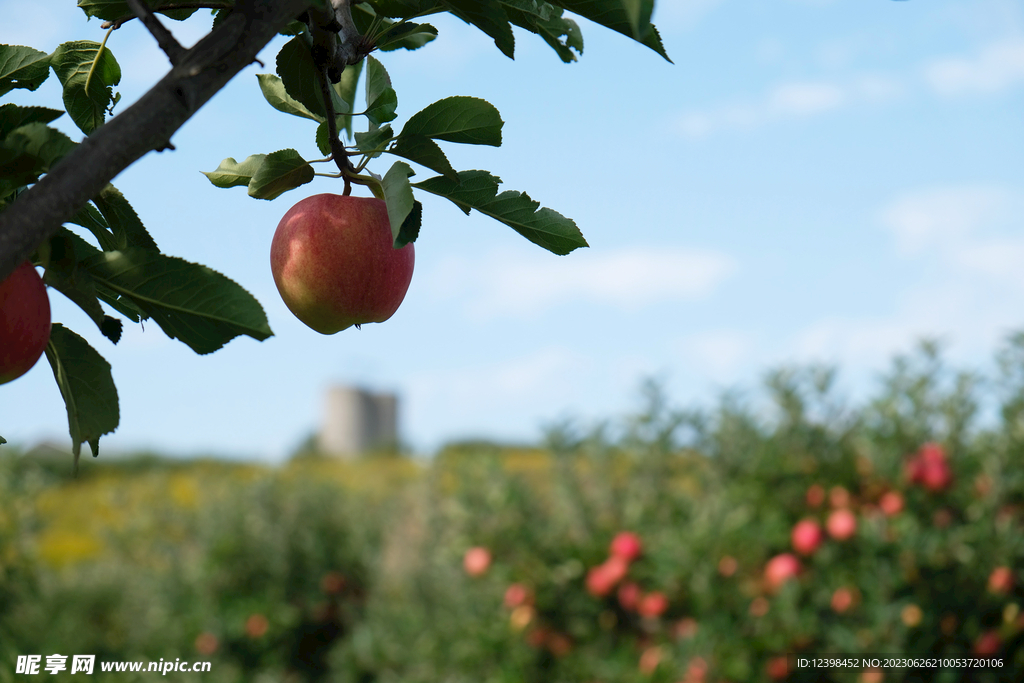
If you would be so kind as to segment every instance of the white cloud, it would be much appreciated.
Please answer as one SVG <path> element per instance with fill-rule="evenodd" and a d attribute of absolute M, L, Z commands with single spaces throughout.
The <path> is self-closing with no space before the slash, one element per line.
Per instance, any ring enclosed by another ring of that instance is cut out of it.
<path fill-rule="evenodd" d="M 834 316 L 818 320 L 795 335 L 792 346 L 797 357 L 822 359 L 860 367 L 879 366 L 897 353 L 905 353 L 913 340 L 936 337 L 973 354 L 989 354 L 1009 330 L 1019 328 L 1023 322 L 1019 302 L 1024 296 L 1024 237 L 1019 237 L 1021 218 L 1024 214 L 1024 194 L 987 186 L 953 186 L 919 190 L 897 198 L 880 211 L 880 222 L 892 232 L 897 247 L 910 262 L 925 266 L 918 281 L 893 294 L 888 312 L 874 316 Z"/>
<path fill-rule="evenodd" d="M 800 116 L 817 114 L 837 107 L 843 104 L 847 94 L 844 89 L 834 84 L 826 83 L 790 83 L 777 87 L 770 95 L 766 104 L 768 112 L 774 114 L 782 116 Z"/>
<path fill-rule="evenodd" d="M 944 95 L 955 95 L 992 92 L 1000 91 L 1024 82 L 1024 40 L 1017 39 L 988 45 L 971 57 L 945 58 L 933 61 L 925 67 L 924 75 L 927 83 L 937 92 Z"/>
<path fill-rule="evenodd" d="M 680 341 L 679 348 L 688 365 L 701 368 L 704 373 L 719 380 L 731 379 L 745 362 L 750 359 L 753 343 L 748 334 L 730 330 L 710 330 L 689 335 Z"/>
<path fill-rule="evenodd" d="M 464 363 L 443 368 L 432 367 L 410 375 L 403 382 L 408 394 L 408 407 L 411 431 L 452 436 L 477 432 L 500 436 L 510 433 L 526 434 L 573 402 L 582 378 L 590 371 L 590 363 L 578 350 L 560 346 L 542 347 L 521 356 L 501 359 L 488 363 Z"/>
<path fill-rule="evenodd" d="M 467 305 L 473 314 L 485 316 L 500 314 L 535 314 L 564 304 L 583 302 L 636 310 L 654 302 L 702 299 L 711 294 L 715 288 L 736 271 L 736 264 L 730 256 L 719 252 L 673 248 L 629 248 L 603 251 L 586 250 L 575 252 L 570 256 L 557 258 L 545 253 L 503 253 L 475 259 L 452 259 L 444 263 L 430 276 L 434 293 L 445 298 L 471 292 Z"/>
<path fill-rule="evenodd" d="M 888 77 L 879 75 L 863 75 L 845 82 L 809 81 L 797 81 L 778 84 L 756 101 L 745 103 L 724 105 L 703 110 L 686 113 L 678 121 L 678 129 L 687 137 L 701 137 L 721 129 L 748 129 L 775 121 L 813 116 L 860 103 L 871 103 L 892 99 L 903 92 L 904 87 L 900 82 Z"/>
<path fill-rule="evenodd" d="M 911 193 L 894 201 L 884 208 L 881 215 L 882 223 L 893 231 L 897 239 L 897 246 L 905 253 L 913 253 L 929 247 L 936 246 L 947 249 L 960 245 L 973 232 L 986 225 L 1000 222 L 1009 216 L 1009 206 L 1012 202 L 1010 194 L 1000 188 L 977 186 L 959 186 L 928 189 Z"/>

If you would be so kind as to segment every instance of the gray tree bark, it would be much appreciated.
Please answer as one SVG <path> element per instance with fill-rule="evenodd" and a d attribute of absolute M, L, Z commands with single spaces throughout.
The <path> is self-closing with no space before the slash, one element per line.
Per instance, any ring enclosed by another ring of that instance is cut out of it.
<path fill-rule="evenodd" d="M 150 151 L 166 148 L 175 132 L 235 75 L 254 61 L 259 51 L 286 25 L 307 10 L 310 0 L 238 0 L 236 10 L 220 25 L 184 54 L 170 72 L 137 102 L 98 128 L 33 186 L 0 214 L 0 282 L 4 279 L 122 171 Z"/>

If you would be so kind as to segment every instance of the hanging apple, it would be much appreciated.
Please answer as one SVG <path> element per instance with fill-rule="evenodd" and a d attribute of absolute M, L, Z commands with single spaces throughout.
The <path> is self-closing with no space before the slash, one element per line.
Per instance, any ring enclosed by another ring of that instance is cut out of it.
<path fill-rule="evenodd" d="M 0 385 L 9 382 L 21 376 L 33 367 L 43 353 L 49 340 L 51 325 L 51 316 L 48 296 L 42 279 L 31 263 L 26 260 L 9 277 L 0 284 Z"/>
<path fill-rule="evenodd" d="M 301 200 L 286 213 L 279 224 L 271 244 L 271 266 L 275 282 L 285 303 L 294 315 L 312 329 L 323 334 L 333 334 L 354 325 L 388 320 L 396 311 L 404 299 L 411 280 L 414 264 L 414 248 L 412 243 L 395 250 L 385 201 L 377 199 L 325 194 L 319 194 Z"/>

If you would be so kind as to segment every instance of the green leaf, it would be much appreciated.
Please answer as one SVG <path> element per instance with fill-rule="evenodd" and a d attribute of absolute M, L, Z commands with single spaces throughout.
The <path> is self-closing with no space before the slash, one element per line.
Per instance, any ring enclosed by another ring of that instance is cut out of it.
<path fill-rule="evenodd" d="M 0 106 L 0 140 L 17 128 L 30 123 L 48 123 L 63 115 L 64 111 L 42 107 L 24 107 L 9 103 Z"/>
<path fill-rule="evenodd" d="M 257 171 L 267 156 L 266 154 L 257 154 L 248 157 L 240 163 L 233 158 L 224 159 L 214 172 L 201 172 L 218 188 L 228 188 L 238 186 L 248 186 Z"/>
<path fill-rule="evenodd" d="M 22 185 L 33 183 L 77 145 L 64 134 L 39 122 L 32 122 L 19 127 L 10 132 L 0 143 L 0 197 L 5 196 Z"/>
<path fill-rule="evenodd" d="M 372 158 L 379 157 L 389 142 L 393 139 L 394 135 L 393 131 L 390 125 L 386 125 L 380 128 L 363 133 L 355 133 L 355 140 L 357 149 Z"/>
<path fill-rule="evenodd" d="M 279 111 L 319 122 L 325 121 L 324 116 L 312 113 L 307 107 L 290 96 L 287 92 L 281 79 L 273 74 L 258 74 L 257 76 L 262 93 L 269 104 Z"/>
<path fill-rule="evenodd" d="M 653 8 L 654 0 L 559 0 L 558 4 L 567 10 L 584 17 L 633 39 L 652 49 L 667 60 L 671 62 L 661 42 L 660 36 L 650 20 Z"/>
<path fill-rule="evenodd" d="M 409 179 L 415 173 L 406 163 L 399 161 L 393 164 L 382 180 L 382 185 L 393 237 L 397 244 L 403 225 L 413 210 L 415 201 Z"/>
<path fill-rule="evenodd" d="M 110 21 L 135 16 L 125 0 L 78 0 L 77 6 L 88 16 Z M 162 5 L 181 4 L 166 0 L 145 0 L 148 5 L 156 12 L 164 15 L 172 19 L 180 21 L 186 19 L 196 12 L 197 8 L 160 9 Z"/>
<path fill-rule="evenodd" d="M 319 70 L 314 61 L 309 47 L 302 36 L 297 36 L 285 44 L 278 53 L 276 62 L 278 74 L 282 80 L 287 94 L 300 103 L 310 112 L 319 117 L 321 121 L 326 119 L 326 112 L 321 94 Z M 336 90 L 328 88 L 336 114 L 348 111 Z"/>
<path fill-rule="evenodd" d="M 452 14 L 475 26 L 494 39 L 495 44 L 501 52 L 510 58 L 514 57 L 514 36 L 510 22 L 499 0 L 441 0 L 441 4 Z"/>
<path fill-rule="evenodd" d="M 109 183 L 93 201 L 112 230 L 118 248 L 122 250 L 129 247 L 136 247 L 155 251 L 159 251 L 155 242 L 142 223 L 137 214 L 120 191 Z"/>
<path fill-rule="evenodd" d="M 381 92 L 363 114 L 367 117 L 374 128 L 378 127 L 382 124 L 394 120 L 397 116 L 396 112 L 398 103 L 396 91 L 392 88 L 388 88 Z"/>
<path fill-rule="evenodd" d="M 129 249 L 124 251 L 106 252 L 81 262 L 96 282 L 112 292 L 129 299 L 156 322 L 169 337 L 179 339 L 198 354 L 214 352 L 235 337 L 244 334 L 261 341 L 273 335 L 264 312 L 256 299 L 238 284 L 207 267 L 147 250 Z"/>
<path fill-rule="evenodd" d="M 562 9 L 549 3 L 536 0 L 502 0 L 506 13 L 512 23 L 538 35 L 554 49 L 563 62 L 570 63 L 576 61 L 577 55 L 583 53 L 583 38 L 578 24 L 571 19 L 562 17 Z"/>
<path fill-rule="evenodd" d="M 149 317 L 130 300 L 109 289 L 103 284 L 92 280 L 98 298 L 134 322 L 138 322 Z M 59 232 L 74 251 L 75 259 L 80 263 L 92 258 L 101 256 L 103 252 L 97 249 L 73 232 L 65 228 L 61 228 Z"/>
<path fill-rule="evenodd" d="M 399 137 L 410 136 L 420 136 L 458 143 L 500 146 L 503 122 L 497 109 L 485 100 L 471 97 L 457 96 L 443 99 L 433 103 L 411 117 L 404 127 Z"/>
<path fill-rule="evenodd" d="M 432 13 L 432 9 L 439 8 L 439 3 L 434 0 L 373 0 L 372 6 L 380 15 L 391 17 L 410 17 Z M 356 4 L 352 10 L 365 10 L 363 4 Z"/>
<path fill-rule="evenodd" d="M 437 38 L 437 29 L 429 24 L 421 24 L 410 22 L 393 23 L 376 40 L 378 49 L 383 52 L 393 51 L 399 49 L 416 50 Z"/>
<path fill-rule="evenodd" d="M 459 173 L 460 182 L 456 183 L 441 175 L 412 185 L 417 188 L 447 198 L 461 208 L 468 215 L 472 208 L 511 227 L 532 242 L 556 254 L 565 255 L 577 248 L 588 246 L 575 223 L 571 220 L 548 208 L 538 208 L 539 204 L 524 193 L 513 191 L 497 192 L 500 179 L 485 171 L 464 171 Z"/>
<path fill-rule="evenodd" d="M 106 221 L 97 209 L 91 204 L 87 203 L 69 222 L 86 228 L 93 234 L 102 250 L 111 251 L 116 249 L 115 239 Z"/>
<path fill-rule="evenodd" d="M 354 111 L 356 93 L 360 76 L 363 68 L 364 59 L 355 64 L 347 66 L 343 71 L 339 82 L 332 86 L 339 97 L 347 106 L 346 112 Z M 346 114 L 340 118 L 339 133 L 343 130 L 351 141 L 354 131 L 351 115 Z"/>
<path fill-rule="evenodd" d="M 397 95 L 392 87 L 391 80 L 384 66 L 376 59 L 368 56 L 365 60 L 367 64 L 366 93 L 367 111 L 365 112 L 371 123 L 373 129 L 384 123 L 394 120 L 397 107 Z"/>
<path fill-rule="evenodd" d="M 248 194 L 254 198 L 271 200 L 285 192 L 296 188 L 311 181 L 314 177 L 314 171 L 311 165 L 300 156 L 295 149 L 285 149 L 268 154 L 254 174 L 248 186 Z"/>
<path fill-rule="evenodd" d="M 0 45 L 0 97 L 16 87 L 34 91 L 45 81 L 49 74 L 50 56 L 43 52 L 29 47 L 22 46 Z"/>
<path fill-rule="evenodd" d="M 103 435 L 114 431 L 119 423 L 118 395 L 112 377 L 110 364 L 82 338 L 59 323 L 53 323 L 50 338 L 45 352 L 66 406 L 75 460 L 79 457 L 82 443 L 89 443 L 94 456 L 99 455 L 99 438 Z"/>
<path fill-rule="evenodd" d="M 422 220 L 422 203 L 416 200 L 411 211 L 403 222 L 398 235 L 394 243 L 394 248 L 401 248 L 408 244 L 413 243 L 418 237 Z"/>
<path fill-rule="evenodd" d="M 112 93 L 112 87 L 120 82 L 121 74 L 120 67 L 110 51 L 104 47 L 100 50 L 100 44 L 92 41 L 74 41 L 61 44 L 50 57 L 52 67 L 63 87 L 63 100 L 68 114 L 79 128 L 87 135 L 104 122 L 105 115 L 116 100 Z"/>
<path fill-rule="evenodd" d="M 1 436 L 0 437 L 0 445 L 6 444 L 9 442 Z"/>
<path fill-rule="evenodd" d="M 105 314 L 99 302 L 92 279 L 86 271 L 77 267 L 77 261 L 71 239 L 67 232 L 59 232 L 49 240 L 50 250 L 50 259 L 44 275 L 44 282 L 64 295 L 83 310 L 93 321 L 104 335 L 116 344 L 122 335 L 122 322 Z"/>
<path fill-rule="evenodd" d="M 315 135 L 315 142 L 319 151 L 326 156 L 332 155 L 332 151 L 330 145 L 328 124 L 327 126 L 326 120 L 318 125 Z"/>
<path fill-rule="evenodd" d="M 441 149 L 432 139 L 419 135 L 402 135 L 397 139 L 395 144 L 388 152 L 420 164 L 457 182 L 458 175 Z"/>

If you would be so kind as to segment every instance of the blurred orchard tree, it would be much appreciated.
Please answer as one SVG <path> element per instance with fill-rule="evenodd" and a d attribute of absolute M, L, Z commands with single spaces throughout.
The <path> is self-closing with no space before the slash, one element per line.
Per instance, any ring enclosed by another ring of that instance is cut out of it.
<path fill-rule="evenodd" d="M 113 344 L 120 339 L 124 319 L 137 323 L 150 320 L 200 354 L 214 352 L 239 334 L 262 340 L 273 335 L 262 307 L 245 289 L 210 268 L 162 253 L 141 219 L 110 180 L 148 152 L 173 149 L 172 135 L 235 75 L 258 60 L 256 55 L 276 35 L 292 36 L 276 56 L 276 74 L 259 74 L 259 88 L 276 111 L 308 119 L 323 160 L 305 160 L 294 149 L 272 150 L 238 161 L 229 157 L 206 176 L 218 187 L 246 186 L 251 197 L 270 200 L 313 180 L 316 165 L 332 164 L 345 196 L 356 183 L 384 202 L 396 249 L 416 240 L 423 210 L 416 191 L 447 197 L 467 214 L 473 209 L 499 220 L 551 253 L 566 254 L 587 244 L 574 222 L 517 191 L 499 191 L 500 178 L 485 170 L 454 170 L 438 142 L 501 146 L 503 120 L 491 103 L 472 97 L 446 97 L 410 116 L 396 133 L 398 97 L 382 61 L 371 55 L 400 49 L 416 50 L 437 39 L 438 31 L 423 19 L 446 12 L 482 30 L 509 59 L 514 55 L 513 25 L 539 36 L 568 64 L 583 53 L 583 36 L 571 13 L 618 32 L 669 59 L 651 19 L 655 0 L 208 0 L 78 0 L 78 8 L 108 29 L 103 43 L 81 40 L 62 43 L 49 53 L 28 46 L 0 45 L 0 98 L 17 89 L 34 91 L 53 73 L 62 83 L 64 110 L 10 103 L 0 104 L 0 284 L 15 289 L 11 275 L 27 262 L 44 269 L 43 282 L 81 307 Z M 19 348 L 23 342 L 4 339 L 0 383 L 26 372 L 44 350 L 66 404 L 76 466 L 83 442 L 97 455 L 100 437 L 118 427 L 120 406 L 108 362 L 80 336 L 36 311 L 26 313 L 42 320 L 38 352 Z M 168 58 L 171 70 L 137 102 L 113 116 L 122 69 L 105 42 L 112 32 L 134 26 L 147 28 Z M 212 12 L 212 30 L 190 50 L 180 46 L 165 20 L 183 21 L 202 10 Z M 86 137 L 78 143 L 48 124 L 66 113 Z M 416 183 L 410 162 L 436 174 Z M 361 87 L 367 108 L 356 112 L 356 93 Z M 378 159 L 386 154 L 399 158 L 386 169 Z M 27 294 L 14 290 L 9 299 L 27 300 Z M 31 281 L 34 268 L 25 268 L 22 280 Z"/>

